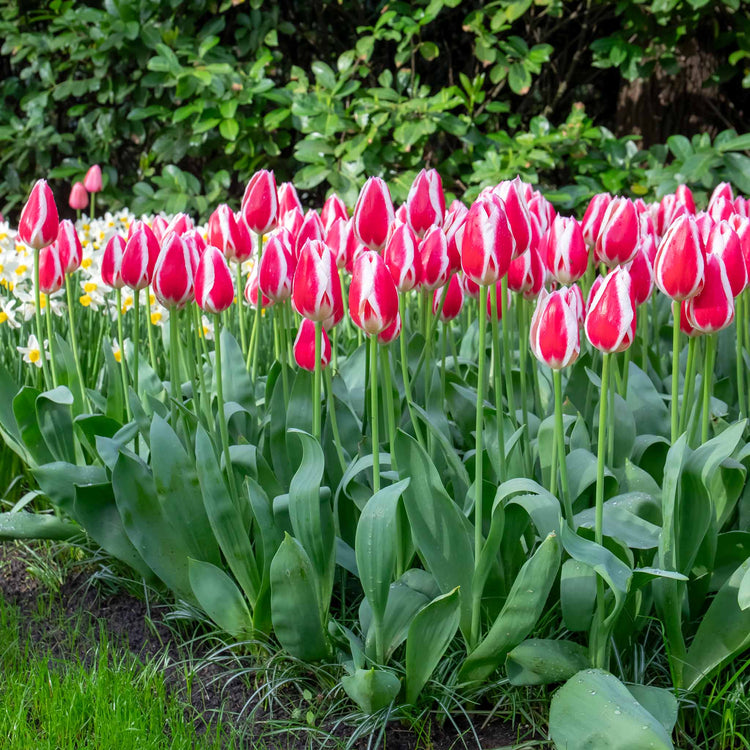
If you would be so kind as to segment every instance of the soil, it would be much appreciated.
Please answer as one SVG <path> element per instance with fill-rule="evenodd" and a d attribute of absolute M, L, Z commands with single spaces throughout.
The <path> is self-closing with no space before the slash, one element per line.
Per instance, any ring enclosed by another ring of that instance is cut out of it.
<path fill-rule="evenodd" d="M 202 732 L 216 715 L 232 716 L 237 726 L 247 733 L 241 747 L 249 749 L 256 746 L 254 737 L 263 736 L 262 747 L 295 750 L 305 748 L 339 748 L 349 744 L 353 728 L 343 724 L 324 726 L 329 738 L 311 740 L 308 731 L 291 732 L 295 724 L 303 730 L 304 716 L 291 714 L 292 706 L 299 701 L 299 690 L 291 688 L 287 703 L 290 711 L 284 716 L 284 695 L 280 697 L 272 717 L 276 724 L 289 720 L 290 732 L 271 739 L 262 729 L 269 714 L 254 700 L 254 687 L 240 679 L 230 679 L 230 673 L 215 660 L 216 644 L 197 642 L 188 656 L 173 623 L 167 623 L 167 615 L 174 608 L 161 604 L 155 606 L 123 590 L 105 591 L 95 580 L 95 567 L 80 567 L 67 576 L 56 593 L 29 572 L 29 558 L 23 547 L 0 543 L 0 597 L 16 607 L 19 613 L 20 639 L 28 639 L 57 659 L 89 659 L 98 644 L 100 627 L 104 626 L 110 643 L 139 659 L 162 658 L 168 685 L 185 701 L 187 695 L 195 710 L 186 712 L 186 720 L 193 720 Z M 382 738 L 377 731 L 349 745 L 356 749 L 383 747 L 394 750 L 514 747 L 519 735 L 517 729 L 499 720 L 492 720 L 483 727 L 481 717 L 475 723 L 479 746 L 465 720 L 455 720 L 461 732 L 448 723 L 438 726 L 434 724 L 418 736 L 412 728 L 391 721 Z M 191 676 L 188 690 L 183 666 L 189 655 L 197 668 Z M 78 622 L 73 645 L 69 629 L 60 625 L 69 619 Z M 48 601 L 40 609 L 39 600 L 46 597 Z"/>

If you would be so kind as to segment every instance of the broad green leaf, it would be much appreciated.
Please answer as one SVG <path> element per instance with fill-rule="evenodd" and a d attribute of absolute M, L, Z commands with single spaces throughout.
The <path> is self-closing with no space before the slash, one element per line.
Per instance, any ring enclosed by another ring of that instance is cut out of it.
<path fill-rule="evenodd" d="M 49 463 L 55 460 L 42 435 L 40 428 L 36 411 L 36 401 L 41 392 L 28 386 L 24 386 L 14 397 L 12 404 L 13 412 L 22 441 L 32 461 L 39 465 Z"/>
<path fill-rule="evenodd" d="M 738 604 L 741 610 L 745 610 L 750 609 L 750 568 L 745 572 L 740 582 L 738 589 Z"/>
<path fill-rule="evenodd" d="M 583 562 L 571 558 L 565 561 L 562 566 L 560 585 L 560 598 L 563 622 L 566 628 L 574 632 L 586 631 L 590 627 L 596 596 L 596 574 L 590 566 Z"/>
<path fill-rule="evenodd" d="M 602 529 L 605 536 L 613 537 L 623 542 L 629 547 L 635 549 L 652 549 L 658 547 L 661 528 L 638 516 L 619 504 L 618 498 L 613 498 L 604 503 L 603 510 Z M 593 529 L 595 525 L 595 508 L 589 508 L 575 515 L 575 524 L 581 528 Z"/>
<path fill-rule="evenodd" d="M 589 666 L 588 652 L 584 647 L 571 641 L 543 639 L 527 639 L 510 651 L 506 659 L 506 667 L 510 683 L 514 685 L 542 685 L 567 680 L 579 671 Z"/>
<path fill-rule="evenodd" d="M 672 691 L 654 686 L 637 684 L 627 684 L 627 689 L 648 712 L 661 723 L 667 733 L 671 734 L 678 718 L 678 704 L 677 699 Z"/>
<path fill-rule="evenodd" d="M 52 504 L 74 517 L 74 503 L 76 486 L 103 483 L 107 481 L 106 470 L 100 466 L 80 466 L 64 462 L 52 462 L 32 469 L 32 473 L 40 487 Z"/>
<path fill-rule="evenodd" d="M 42 436 L 55 460 L 76 463 L 75 441 L 71 411 L 73 396 L 69 389 L 62 385 L 52 390 L 47 391 L 39 395 L 36 400 L 36 412 L 39 426 Z"/>
<path fill-rule="evenodd" d="M 353 674 L 342 678 L 341 683 L 344 690 L 347 694 L 359 707 L 365 714 L 373 714 L 387 707 L 397 696 L 400 691 L 401 685 L 400 681 L 392 672 L 380 669 L 372 668 L 368 670 L 358 668 Z"/>
<path fill-rule="evenodd" d="M 458 590 L 454 590 L 435 599 L 417 613 L 410 625 L 406 645 L 406 702 L 414 705 L 421 691 L 447 649 L 458 628 L 460 616 L 460 604 Z"/>
<path fill-rule="evenodd" d="M 53 515 L 20 511 L 0 513 L 0 540 L 35 539 L 67 540 L 82 534 L 82 529 L 78 526 L 60 519 Z"/>

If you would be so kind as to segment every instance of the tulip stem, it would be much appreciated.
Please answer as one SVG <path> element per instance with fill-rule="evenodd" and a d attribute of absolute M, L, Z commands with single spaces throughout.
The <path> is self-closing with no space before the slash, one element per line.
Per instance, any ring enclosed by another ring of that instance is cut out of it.
<path fill-rule="evenodd" d="M 68 311 L 69 329 L 71 347 L 75 364 L 77 376 L 79 381 L 80 392 L 84 409 L 89 409 L 89 404 L 85 388 L 84 382 L 77 344 L 76 328 L 73 316 L 73 302 L 72 289 L 70 281 L 70 275 L 66 274 L 65 279 L 66 294 Z"/>
<path fill-rule="evenodd" d="M 203 414 L 206 420 L 206 424 L 209 428 L 211 424 L 211 416 L 210 395 L 206 389 L 204 371 L 204 360 L 201 351 L 201 344 L 205 348 L 205 342 L 202 338 L 202 322 L 198 306 L 189 303 L 188 314 L 189 319 L 188 328 L 188 337 L 194 339 L 195 351 L 195 360 L 197 365 L 200 393 L 197 405 L 198 412 Z"/>
<path fill-rule="evenodd" d="M 340 465 L 342 473 L 346 472 L 347 465 L 343 453 L 335 407 L 332 376 L 330 368 L 325 368 L 324 375 L 326 384 L 328 413 L 330 418 L 335 448 Z"/>
<path fill-rule="evenodd" d="M 139 397 L 139 358 L 140 336 L 140 294 L 139 290 L 134 290 L 134 299 L 133 312 L 134 316 L 133 327 L 133 342 L 134 346 L 133 367 L 133 372 L 132 376 L 133 382 L 133 386 L 136 397 Z"/>
<path fill-rule="evenodd" d="M 705 356 L 704 363 L 703 386 L 702 421 L 701 438 L 702 444 L 706 442 L 709 436 L 710 414 L 710 403 L 712 391 L 713 372 L 715 353 L 715 341 L 714 336 L 710 335 L 705 337 Z"/>
<path fill-rule="evenodd" d="M 288 333 L 286 325 L 286 302 L 282 302 L 281 305 L 276 307 L 280 336 L 280 362 L 285 405 L 288 404 L 289 398 L 288 371 L 287 373 L 288 363 L 288 356 L 287 337 Z"/>
<path fill-rule="evenodd" d="M 608 424 L 608 412 L 610 381 L 610 366 L 611 354 L 604 353 L 603 358 L 599 412 L 597 455 L 597 473 L 595 503 L 595 541 L 599 546 L 603 545 L 603 515 L 604 493 L 605 443 Z M 597 574 L 596 587 L 597 610 L 594 631 L 595 636 L 592 640 L 592 660 L 594 667 L 606 669 L 608 660 L 607 655 L 607 642 L 604 631 L 605 611 L 605 597 L 604 580 Z"/>
<path fill-rule="evenodd" d="M 257 302 L 251 339 L 253 356 L 252 369 L 252 379 L 254 384 L 256 382 L 258 367 L 258 356 L 260 333 L 260 321 L 262 314 L 263 296 L 258 282 Z M 259 283 L 260 264 L 262 259 L 263 245 L 263 233 L 257 234 L 257 277 Z M 317 362 L 317 352 L 316 354 L 316 364 Z"/>
<path fill-rule="evenodd" d="M 315 320 L 314 365 L 313 396 L 313 435 L 319 442 L 321 438 L 321 365 L 322 343 L 322 322 Z"/>
<path fill-rule="evenodd" d="M 45 294 L 46 300 L 46 319 L 47 335 L 49 344 L 50 360 L 53 386 L 56 388 L 58 385 L 58 376 L 53 347 L 53 336 L 51 312 L 51 302 L 49 294 Z"/>
<path fill-rule="evenodd" d="M 122 310 L 121 289 L 117 288 L 116 293 L 117 316 L 119 345 L 120 353 L 120 361 L 123 391 L 123 395 L 128 422 L 132 418 L 128 396 L 128 381 L 124 346 L 123 329 Z"/>
<path fill-rule="evenodd" d="M 500 468 L 500 482 L 504 482 L 506 478 L 506 461 L 504 427 L 503 392 L 502 377 L 500 358 L 500 344 L 498 318 L 500 311 L 498 307 L 498 294 L 497 285 L 493 283 L 490 287 L 490 297 L 492 309 L 491 320 L 493 361 L 493 374 L 496 408 L 496 421 Z M 483 354 L 480 340 L 480 347 L 479 356 L 481 361 Z M 480 328 L 482 324 L 481 310 L 480 312 Z M 484 313 L 486 321 L 486 308 Z"/>
<path fill-rule="evenodd" d="M 371 424 L 373 467 L 373 492 L 378 492 L 380 488 L 379 433 L 378 366 L 378 343 L 377 334 L 370 336 L 370 382 L 371 404 Z"/>
<path fill-rule="evenodd" d="M 478 365 L 477 402 L 475 432 L 475 444 L 476 442 L 474 487 L 475 493 L 474 518 L 474 562 L 475 580 L 478 580 L 476 574 L 479 567 L 483 545 L 483 440 L 484 418 L 486 351 L 487 286 L 480 286 L 479 297 L 478 334 Z M 471 642 L 474 646 L 480 639 L 480 624 L 482 592 L 477 584 L 472 595 Z"/>
<path fill-rule="evenodd" d="M 241 265 L 241 261 L 237 261 L 236 272 L 236 282 L 237 286 L 236 297 L 236 302 L 239 325 L 241 345 L 243 352 L 247 350 L 247 345 L 245 321 L 245 317 L 243 313 L 243 300 L 244 288 Z M 260 283 L 258 286 L 260 296 Z M 259 280 L 259 272 L 258 277 Z"/>
<path fill-rule="evenodd" d="M 220 435 L 226 469 L 228 476 L 230 492 L 234 501 L 238 498 L 233 468 L 231 461 L 229 446 L 228 430 L 225 416 L 222 373 L 221 326 L 220 315 L 215 315 L 215 332 L 214 336 L 215 346 L 215 365 L 217 400 L 217 407 Z"/>
<path fill-rule="evenodd" d="M 570 495 L 567 472 L 563 418 L 562 379 L 560 370 L 553 370 L 554 395 L 555 399 L 555 433 L 560 473 L 561 490 L 566 520 L 570 529 L 574 529 L 572 505 Z"/>
<path fill-rule="evenodd" d="M 739 420 L 744 419 L 747 413 L 744 374 L 745 367 L 743 353 L 743 344 L 745 321 L 744 317 L 745 313 L 744 295 L 741 293 L 736 299 L 736 374 L 739 408 Z"/>
<path fill-rule="evenodd" d="M 441 370 L 441 389 L 442 399 L 444 402 L 446 387 L 446 367 L 447 345 L 447 330 L 450 324 L 443 321 L 441 328 L 441 357 L 442 361 Z"/>
<path fill-rule="evenodd" d="M 522 416 L 523 422 L 522 426 L 524 438 L 523 457 L 526 476 L 531 476 L 531 466 L 528 425 L 528 393 L 527 389 L 528 351 L 526 346 L 529 340 L 525 300 L 519 296 L 516 307 L 519 336 L 519 360 Z"/>
<path fill-rule="evenodd" d="M 383 374 L 386 405 L 392 468 L 397 471 L 397 460 L 394 447 L 396 434 L 396 424 L 394 414 L 394 404 L 392 388 L 390 353 L 390 345 L 385 345 L 380 347 L 381 362 Z"/>
<path fill-rule="evenodd" d="M 649 333 L 649 323 L 650 315 L 646 313 L 639 317 L 642 321 L 642 331 L 641 344 L 642 362 L 641 366 L 643 371 L 648 375 L 648 359 Z"/>
<path fill-rule="evenodd" d="M 502 305 L 502 312 L 501 321 L 504 359 L 503 366 L 504 371 L 506 396 L 511 423 L 514 429 L 516 424 L 515 401 L 512 373 L 511 348 L 512 343 L 510 340 L 512 334 L 510 317 L 504 313 L 508 312 L 505 307 L 508 299 L 508 278 L 506 273 L 501 280 L 501 294 L 500 305 Z"/>
<path fill-rule="evenodd" d="M 170 334 L 169 348 L 170 352 L 170 372 L 171 386 L 170 390 L 171 402 L 171 417 L 172 427 L 176 432 L 177 410 L 176 403 L 181 391 L 178 355 L 178 312 L 176 308 L 171 308 L 169 320 Z M 219 325 L 218 315 L 217 317 L 217 325 Z"/>
<path fill-rule="evenodd" d="M 158 378 L 158 373 L 154 340 L 153 331 L 154 325 L 151 318 L 151 286 L 146 286 L 146 325 L 149 350 L 149 356 L 151 367 Z"/>
<path fill-rule="evenodd" d="M 680 331 L 680 303 L 674 300 L 672 304 L 673 314 L 673 340 L 672 363 L 671 414 L 671 440 L 674 445 L 679 434 L 679 401 L 678 397 L 679 385 L 679 363 Z"/>
<path fill-rule="evenodd" d="M 687 428 L 687 424 L 692 403 L 693 393 L 695 382 L 695 368 L 697 343 L 698 339 L 695 337 L 689 337 L 685 379 L 684 394 L 681 409 L 679 427 L 680 434 Z"/>
<path fill-rule="evenodd" d="M 50 370 L 46 357 L 41 317 L 41 306 L 40 283 L 39 277 L 40 273 L 40 249 L 34 249 L 34 284 L 35 306 L 35 317 L 36 331 L 42 364 L 43 376 L 45 388 L 48 388 L 51 381 Z"/>
<path fill-rule="evenodd" d="M 401 322 L 402 320 L 402 330 L 399 338 L 400 348 L 401 370 L 405 396 L 410 417 L 416 438 L 422 447 L 425 447 L 424 440 L 420 427 L 413 410 L 413 400 L 409 375 L 407 351 L 407 333 L 406 310 L 406 295 L 402 291 L 399 295 Z"/>
<path fill-rule="evenodd" d="M 89 195 L 91 195 L 90 207 L 91 213 L 90 220 L 93 220 L 95 217 L 95 212 L 96 194 L 97 193 L 93 192 Z"/>

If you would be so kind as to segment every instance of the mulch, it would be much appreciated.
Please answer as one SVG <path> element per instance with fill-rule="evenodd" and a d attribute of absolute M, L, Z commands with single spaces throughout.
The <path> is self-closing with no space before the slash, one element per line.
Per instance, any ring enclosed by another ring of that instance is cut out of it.
<path fill-rule="evenodd" d="M 19 611 L 20 639 L 30 641 L 58 660 L 79 659 L 86 663 L 98 647 L 100 627 L 104 627 L 111 644 L 141 660 L 161 658 L 168 686 L 193 705 L 192 716 L 186 715 L 202 732 L 212 724 L 212 717 L 221 715 L 223 722 L 229 717 L 246 733 L 242 748 L 255 748 L 254 737 L 263 736 L 263 748 L 342 748 L 351 735 L 345 726 L 329 727 L 329 740 L 303 731 L 278 735 L 278 743 L 263 732 L 263 722 L 269 718 L 266 707 L 258 704 L 251 680 L 234 679 L 216 656 L 216 645 L 198 640 L 188 656 L 173 622 L 167 624 L 167 616 L 174 608 L 161 604 L 155 605 L 122 590 L 106 591 L 96 581 L 96 568 L 83 565 L 71 572 L 57 591 L 52 591 L 29 571 L 29 560 L 23 547 L 13 544 L 0 544 L 0 596 Z M 353 748 L 386 747 L 391 750 L 474 748 L 513 747 L 518 735 L 514 727 L 495 719 L 477 731 L 481 745 L 466 728 L 466 721 L 456 722 L 462 733 L 449 723 L 433 724 L 419 736 L 408 726 L 391 721 L 376 746 L 373 737 L 358 740 Z M 299 691 L 289 686 L 290 715 L 279 715 L 278 700 L 273 717 L 277 721 L 289 718 L 303 727 L 304 718 L 291 716 L 291 708 L 299 699 Z M 196 670 L 191 676 L 188 690 L 183 666 L 189 658 Z M 63 626 L 65 621 L 78 623 L 73 646 L 69 629 Z M 42 609 L 38 604 L 41 597 L 49 598 Z"/>

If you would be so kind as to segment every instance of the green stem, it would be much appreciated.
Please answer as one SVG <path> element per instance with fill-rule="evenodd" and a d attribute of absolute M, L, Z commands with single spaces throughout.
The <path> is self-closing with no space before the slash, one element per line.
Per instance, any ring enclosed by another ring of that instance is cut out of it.
<path fill-rule="evenodd" d="M 511 320 L 507 312 L 506 306 L 508 298 L 508 278 L 506 273 L 501 280 L 501 296 L 500 303 L 502 306 L 502 316 L 501 320 L 503 348 L 503 356 L 504 360 L 503 365 L 505 380 L 505 396 L 507 400 L 509 415 L 514 430 L 516 426 L 515 397 L 513 385 L 512 372 L 512 362 L 511 357 L 513 345 L 511 340 L 512 336 L 511 324 Z"/>
<path fill-rule="evenodd" d="M 91 213 L 90 220 L 93 220 L 95 217 L 95 213 L 96 193 L 91 193 L 91 198 L 90 205 Z"/>
<path fill-rule="evenodd" d="M 441 358 L 442 362 L 441 367 L 441 393 L 444 398 L 446 390 L 446 366 L 447 344 L 447 329 L 450 324 L 444 322 L 441 327 Z"/>
<path fill-rule="evenodd" d="M 51 378 L 49 364 L 47 360 L 44 345 L 44 339 L 41 316 L 41 302 L 39 277 L 40 249 L 34 249 L 34 284 L 35 306 L 35 316 L 36 332 L 42 365 L 44 384 L 45 389 L 49 388 L 51 382 Z"/>
<path fill-rule="evenodd" d="M 517 321 L 519 333 L 519 360 L 521 396 L 522 402 L 521 406 L 522 410 L 524 444 L 523 448 L 524 468 L 527 476 L 531 476 L 531 466 L 530 443 L 528 425 L 528 397 L 527 388 L 528 350 L 527 346 L 529 337 L 527 326 L 525 300 L 519 296 L 516 306 Z"/>
<path fill-rule="evenodd" d="M 73 315 L 73 301 L 71 281 L 70 276 L 66 274 L 65 279 L 66 294 L 68 311 L 69 331 L 71 346 L 80 388 L 80 392 L 84 409 L 89 409 L 89 404 L 85 388 L 81 365 L 77 344 L 76 328 Z"/>
<path fill-rule="evenodd" d="M 572 505 L 570 495 L 567 473 L 563 419 L 563 410 L 561 376 L 560 370 L 553 370 L 553 376 L 555 403 L 555 433 L 560 471 L 561 488 L 566 520 L 570 529 L 574 529 Z"/>
<path fill-rule="evenodd" d="M 124 346 L 123 327 L 122 310 L 121 289 L 116 289 L 117 320 L 118 326 L 118 334 L 120 354 L 120 361 L 123 392 L 128 422 L 131 418 L 131 413 L 128 395 L 128 381 L 126 360 Z"/>
<path fill-rule="evenodd" d="M 221 329 L 221 320 L 219 315 L 215 315 L 215 332 L 214 336 L 215 346 L 215 365 L 216 375 L 217 405 L 220 435 L 228 478 L 230 491 L 235 502 L 238 498 L 233 468 L 230 457 L 228 431 L 224 410 L 224 402 L 222 372 Z"/>
<path fill-rule="evenodd" d="M 492 309 L 491 322 L 492 339 L 494 392 L 496 405 L 496 423 L 500 465 L 500 475 L 499 479 L 502 484 L 507 478 L 504 429 L 503 391 L 503 384 L 500 360 L 500 338 L 498 316 L 499 312 L 498 305 L 498 294 L 497 285 L 493 283 L 490 287 L 490 297 Z M 486 317 L 486 303 L 484 313 Z"/>
<path fill-rule="evenodd" d="M 674 300 L 672 304 L 673 314 L 673 340 L 672 363 L 671 414 L 671 440 L 674 445 L 679 434 L 679 359 L 680 337 L 680 303 Z"/>
<path fill-rule="evenodd" d="M 241 264 L 238 260 L 236 268 L 236 282 L 237 286 L 236 299 L 237 312 L 238 316 L 240 332 L 241 347 L 243 352 L 247 351 L 247 346 L 245 320 L 243 299 L 244 297 L 244 288 Z M 260 296 L 260 285 L 259 287 L 259 298 Z"/>
<path fill-rule="evenodd" d="M 747 413 L 746 398 L 744 379 L 744 375 L 745 367 L 743 354 L 744 326 L 746 325 L 745 314 L 744 295 L 740 294 L 736 300 L 736 374 L 739 409 L 739 419 L 743 420 Z"/>
<path fill-rule="evenodd" d="M 394 404 L 392 388 L 390 353 L 390 345 L 380 346 L 381 364 L 383 374 L 386 405 L 389 436 L 390 451 L 392 463 L 392 468 L 397 471 L 397 460 L 395 450 L 396 426 L 394 411 Z"/>
<path fill-rule="evenodd" d="M 610 382 L 610 364 L 611 354 L 605 353 L 603 357 L 598 431 L 597 458 L 597 476 L 595 500 L 595 541 L 599 546 L 603 545 L 603 515 L 604 493 L 605 443 L 608 423 L 608 411 Z M 597 610 L 596 643 L 592 643 L 593 649 L 593 665 L 598 668 L 606 669 L 608 660 L 607 655 L 607 642 L 603 636 L 605 616 L 604 580 L 597 574 Z"/>
<path fill-rule="evenodd" d="M 169 320 L 170 332 L 169 350 L 170 358 L 170 376 L 171 386 L 170 390 L 171 402 L 171 416 L 172 428 L 176 431 L 177 413 L 177 401 L 181 396 L 181 392 L 178 357 L 178 312 L 176 308 L 171 308 Z"/>
<path fill-rule="evenodd" d="M 475 494 L 474 517 L 475 546 L 474 553 L 475 574 L 478 569 L 483 545 L 483 535 L 482 531 L 483 523 L 483 443 L 486 359 L 485 355 L 486 341 L 487 287 L 481 285 L 479 296 L 479 341 L 478 364 L 477 401 L 475 432 L 476 451 L 475 456 L 475 475 L 474 484 Z M 480 639 L 481 591 L 475 590 L 472 596 L 471 645 L 477 644 Z"/>
<path fill-rule="evenodd" d="M 713 372 L 715 349 L 716 342 L 713 335 L 708 335 L 705 340 L 706 345 L 705 350 L 703 385 L 702 419 L 701 440 L 704 444 L 708 439 L 709 435 L 710 417 L 710 403 L 712 391 Z"/>
<path fill-rule="evenodd" d="M 50 360 L 53 386 L 56 388 L 58 385 L 58 377 L 53 345 L 52 315 L 50 295 L 46 294 L 46 319 L 47 335 L 49 344 Z M 44 352 L 42 352 L 43 358 L 44 360 Z"/>
<path fill-rule="evenodd" d="M 692 406 L 693 394 L 695 383 L 695 368 L 697 343 L 698 339 L 695 337 L 689 337 L 685 379 L 684 392 L 680 415 L 679 430 L 680 434 L 687 429 L 687 424 Z"/>
<path fill-rule="evenodd" d="M 258 356 L 262 310 L 262 293 L 258 284 L 258 294 L 252 335 L 253 345 L 252 379 L 254 383 L 256 382 L 258 367 Z M 260 264 L 262 259 L 263 245 L 263 235 L 258 233 L 257 248 L 258 246 L 257 261 L 258 277 L 259 279 Z"/>
<path fill-rule="evenodd" d="M 373 466 L 373 491 L 378 492 L 380 488 L 379 442 L 378 369 L 378 344 L 377 335 L 370 336 L 370 384 L 371 406 L 371 424 L 372 444 Z"/>
<path fill-rule="evenodd" d="M 279 311 L 278 320 L 280 335 L 280 351 L 281 355 L 280 360 L 281 365 L 282 383 L 285 405 L 288 404 L 289 398 L 288 368 L 289 364 L 287 340 L 288 332 L 286 324 L 286 302 L 282 302 L 280 307 L 275 308 Z"/>
<path fill-rule="evenodd" d="M 133 307 L 134 319 L 133 332 L 134 354 L 134 362 L 132 378 L 134 390 L 137 397 L 139 394 L 139 359 L 140 337 L 140 294 L 138 290 L 134 290 L 134 303 Z"/>
<path fill-rule="evenodd" d="M 153 331 L 154 325 L 151 319 L 151 295 L 150 286 L 146 286 L 146 324 L 150 364 L 152 369 L 157 376 L 159 375 L 157 367 L 156 354 Z"/>
<path fill-rule="evenodd" d="M 313 392 L 313 435 L 319 442 L 321 438 L 321 364 L 322 342 L 322 322 L 315 321 L 315 350 Z"/>
<path fill-rule="evenodd" d="M 413 401 L 409 374 L 407 352 L 407 332 L 406 309 L 406 295 L 402 291 L 399 295 L 402 330 L 399 338 L 400 343 L 401 373 L 404 386 L 404 391 L 411 422 L 417 439 L 421 446 L 425 447 L 424 439 L 413 409 Z"/>

